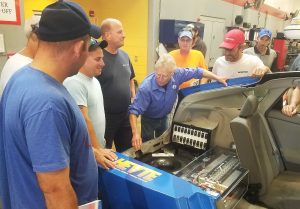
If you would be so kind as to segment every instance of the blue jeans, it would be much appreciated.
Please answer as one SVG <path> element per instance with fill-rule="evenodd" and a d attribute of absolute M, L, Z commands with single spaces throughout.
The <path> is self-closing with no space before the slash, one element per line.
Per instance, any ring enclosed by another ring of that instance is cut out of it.
<path fill-rule="evenodd" d="M 153 139 L 162 135 L 167 128 L 167 116 L 166 116 L 162 118 L 154 119 L 156 118 L 150 118 L 142 115 L 141 118 L 141 135 L 143 142 Z"/>

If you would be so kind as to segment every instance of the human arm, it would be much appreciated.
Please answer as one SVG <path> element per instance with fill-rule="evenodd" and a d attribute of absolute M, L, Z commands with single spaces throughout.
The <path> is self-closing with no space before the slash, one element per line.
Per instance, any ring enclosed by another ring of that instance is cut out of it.
<path fill-rule="evenodd" d="M 130 60 L 129 59 L 129 64 L 131 72 L 130 81 L 130 91 L 131 97 L 131 101 L 132 103 L 134 99 L 136 94 L 135 89 L 136 89 L 135 86 L 134 77 L 135 79 L 135 73 L 133 67 L 133 66 Z"/>
<path fill-rule="evenodd" d="M 80 105 L 79 107 L 84 118 L 88 129 L 89 137 L 90 135 L 91 142 L 96 160 L 104 169 L 114 168 L 115 167 L 115 163 L 114 162 L 117 158 L 116 154 L 114 153 L 112 149 L 105 149 L 99 144 L 93 125 L 91 120 L 88 115 L 88 108 L 84 106 Z"/>
<path fill-rule="evenodd" d="M 294 90 L 292 94 L 292 96 L 290 104 L 283 106 L 282 111 L 282 113 L 286 115 L 291 117 L 292 116 L 296 114 L 297 112 L 297 107 L 300 103 L 300 86 L 297 86 Z"/>
<path fill-rule="evenodd" d="M 134 79 L 131 79 L 130 82 L 130 87 L 131 97 L 131 101 L 132 103 L 135 97 L 135 92 L 136 94 L 135 89 L 135 84 Z"/>
<path fill-rule="evenodd" d="M 271 69 L 267 66 L 260 66 L 262 67 L 258 67 L 253 70 L 255 71 L 253 71 L 251 76 L 254 77 L 261 77 L 266 74 L 268 73 L 272 73 Z"/>
<path fill-rule="evenodd" d="M 225 85 L 226 87 L 227 85 L 226 80 L 228 80 L 228 78 L 224 77 L 217 76 L 217 75 L 207 70 L 204 70 L 202 76 L 203 74 L 203 77 L 213 80 L 215 80 Z"/>
<path fill-rule="evenodd" d="M 252 62 L 253 60 L 254 66 L 255 66 L 253 71 L 252 72 L 251 76 L 254 77 L 261 77 L 267 73 L 272 73 L 272 72 L 269 67 L 264 65 L 262 61 L 257 57 L 253 55 L 252 60 L 253 58 Z"/>
<path fill-rule="evenodd" d="M 78 208 L 77 203 L 77 198 L 73 188 L 71 184 L 69 176 L 70 176 L 70 170 L 68 167 L 61 170 L 50 172 L 45 172 L 41 173 L 41 172 L 36 173 L 37 178 L 39 186 L 44 195 L 45 201 L 47 208 L 48 209 L 76 209 Z"/>
<path fill-rule="evenodd" d="M 133 146 L 135 150 L 139 150 L 141 147 L 142 141 L 141 137 L 140 132 L 137 127 L 137 120 L 138 116 L 134 114 L 129 114 L 129 118 L 132 131 L 132 136 L 133 134 L 132 141 L 132 146 Z"/>

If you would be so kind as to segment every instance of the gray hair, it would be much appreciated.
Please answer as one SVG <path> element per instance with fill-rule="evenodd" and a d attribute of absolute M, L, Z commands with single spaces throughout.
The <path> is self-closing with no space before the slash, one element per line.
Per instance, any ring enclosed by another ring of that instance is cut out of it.
<path fill-rule="evenodd" d="M 24 31 L 27 38 L 28 40 L 30 36 L 34 29 L 39 26 L 39 23 L 41 16 L 35 15 L 31 17 L 25 21 L 24 27 Z"/>
<path fill-rule="evenodd" d="M 176 68 L 176 64 L 174 59 L 171 55 L 167 54 L 163 54 L 157 61 L 155 65 L 155 70 L 159 69 L 157 68 L 163 69 L 169 73 L 173 73 L 174 72 Z"/>

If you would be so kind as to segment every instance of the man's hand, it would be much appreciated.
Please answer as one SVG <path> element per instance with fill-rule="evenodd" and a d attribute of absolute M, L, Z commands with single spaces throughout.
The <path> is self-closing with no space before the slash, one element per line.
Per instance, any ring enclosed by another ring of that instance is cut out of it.
<path fill-rule="evenodd" d="M 93 148 L 94 153 L 97 163 L 99 163 L 104 169 L 108 170 L 110 168 L 115 168 L 115 162 L 113 161 L 117 160 L 117 156 L 116 155 L 112 149 L 108 149 L 98 148 L 97 149 Z"/>
<path fill-rule="evenodd" d="M 254 77 L 261 77 L 267 73 L 271 72 L 269 68 L 266 66 L 262 68 L 260 67 L 261 68 L 257 68 L 253 71 L 251 76 Z"/>
<path fill-rule="evenodd" d="M 132 146 L 133 146 L 135 150 L 140 150 L 141 148 L 142 141 L 141 137 L 139 133 L 135 133 L 134 135 L 133 133 L 132 142 Z"/>
<path fill-rule="evenodd" d="M 296 114 L 297 112 L 297 107 L 293 105 L 285 105 L 284 107 L 283 105 L 282 111 L 283 115 L 284 113 L 285 115 L 290 117 Z"/>
<path fill-rule="evenodd" d="M 229 79 L 226 77 L 220 77 L 218 75 L 216 80 L 221 83 L 225 85 L 223 86 L 227 86 L 227 82 L 225 82 Z"/>

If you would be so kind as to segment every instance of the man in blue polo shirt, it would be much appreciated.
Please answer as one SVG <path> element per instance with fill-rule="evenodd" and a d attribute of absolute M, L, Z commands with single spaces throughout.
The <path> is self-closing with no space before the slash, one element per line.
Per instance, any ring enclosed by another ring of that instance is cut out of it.
<path fill-rule="evenodd" d="M 0 193 L 4 209 L 26 209 L 63 208 L 74 209 L 83 204 L 96 200 L 98 195 L 98 190 L 97 186 L 98 178 L 97 166 L 91 145 L 85 121 L 77 105 L 62 83 L 64 79 L 77 73 L 80 67 L 84 64 L 88 54 L 88 48 L 90 37 L 93 33 L 95 38 L 99 38 L 100 34 L 95 34 L 95 26 L 91 25 L 88 18 L 80 6 L 72 2 L 59 1 L 46 7 L 42 13 L 37 34 L 40 42 L 35 56 L 31 64 L 24 67 L 14 74 L 7 84 L 2 97 L 0 105 Z"/>
<path fill-rule="evenodd" d="M 206 70 L 199 68 L 191 69 L 193 68 L 177 68 L 173 56 L 166 54 L 161 56 L 155 65 L 155 72 L 146 77 L 140 86 L 133 102 L 129 107 L 130 119 L 130 123 L 133 135 L 132 141 L 132 145 L 136 150 L 140 149 L 142 141 L 146 141 L 159 136 L 167 129 L 167 116 L 171 111 L 176 100 L 179 87 L 180 84 L 192 78 L 200 78 L 204 77 L 218 81 L 226 85 L 226 78 L 220 77 Z M 141 136 L 137 128 L 137 117 L 142 114 L 141 121 Z"/>

